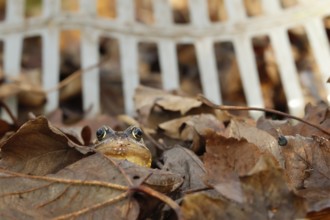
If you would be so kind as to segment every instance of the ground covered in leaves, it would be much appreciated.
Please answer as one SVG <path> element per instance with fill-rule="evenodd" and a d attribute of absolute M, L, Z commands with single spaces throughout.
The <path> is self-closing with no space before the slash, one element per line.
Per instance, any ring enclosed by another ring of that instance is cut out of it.
<path fill-rule="evenodd" d="M 330 145 L 329 141 L 330 123 L 329 106 L 323 103 L 313 106 L 307 105 L 304 120 L 321 127 L 324 131 L 301 122 L 296 123 L 290 120 L 273 120 L 262 117 L 256 121 L 247 117 L 238 116 L 209 106 L 198 99 L 185 97 L 146 87 L 140 87 L 136 90 L 135 99 L 137 115 L 134 119 L 124 115 L 114 118 L 102 115 L 92 119 L 86 119 L 72 126 L 66 126 L 61 122 L 60 111 L 48 116 L 33 117 L 20 126 L 11 125 L 1 120 L 0 200 L 0 219 L 110 219 L 214 219 L 290 219 L 305 218 L 320 219 L 330 215 Z M 124 160 L 117 160 L 94 152 L 93 143 L 95 130 L 105 124 L 116 130 L 124 130 L 128 125 L 136 124 L 144 130 L 144 141 L 153 154 L 152 168 L 140 167 Z"/>

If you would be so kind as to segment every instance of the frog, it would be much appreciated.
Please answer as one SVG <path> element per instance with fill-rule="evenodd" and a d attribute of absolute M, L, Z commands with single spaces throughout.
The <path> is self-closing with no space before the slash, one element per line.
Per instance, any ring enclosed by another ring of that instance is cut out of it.
<path fill-rule="evenodd" d="M 143 131 L 140 127 L 133 125 L 129 127 L 123 131 L 116 131 L 109 127 L 105 125 L 96 130 L 96 138 L 97 138 L 94 142 L 94 151 L 99 152 L 111 158 L 121 159 L 129 161 L 140 166 L 149 168 L 151 167 L 152 157 L 151 152 L 145 144 L 143 138 Z"/>

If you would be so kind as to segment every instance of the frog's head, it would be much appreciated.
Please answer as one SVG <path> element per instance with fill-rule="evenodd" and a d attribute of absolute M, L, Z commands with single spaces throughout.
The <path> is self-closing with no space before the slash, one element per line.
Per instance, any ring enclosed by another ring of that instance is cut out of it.
<path fill-rule="evenodd" d="M 129 126 L 126 130 L 122 131 L 115 131 L 110 128 L 111 127 L 103 126 L 97 130 L 96 133 L 97 140 L 94 146 L 95 147 L 95 151 L 100 152 L 110 157 L 121 159 L 126 159 L 131 162 L 145 167 L 151 167 L 151 154 L 149 150 L 145 145 L 142 137 L 143 133 L 142 129 L 136 126 Z"/>

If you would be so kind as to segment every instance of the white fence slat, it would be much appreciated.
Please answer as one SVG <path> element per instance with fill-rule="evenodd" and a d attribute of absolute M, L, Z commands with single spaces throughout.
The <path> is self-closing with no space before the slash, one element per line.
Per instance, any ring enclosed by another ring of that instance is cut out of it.
<path fill-rule="evenodd" d="M 242 82 L 247 102 L 249 106 L 258 107 L 264 107 L 264 104 L 261 91 L 259 77 L 255 61 L 252 45 L 251 39 L 243 35 L 235 38 L 233 42 L 238 63 Z M 256 118 L 263 115 L 263 113 L 257 112 L 250 112 L 251 115 Z"/>
<path fill-rule="evenodd" d="M 208 25 L 209 25 L 210 21 L 209 18 L 207 1 L 203 0 L 189 0 L 189 6 L 191 17 L 191 23 L 196 26 L 204 27 Z"/>
<path fill-rule="evenodd" d="M 87 0 L 80 0 L 80 11 L 89 16 L 95 17 L 97 14 L 97 9 L 95 1 Z"/>
<path fill-rule="evenodd" d="M 133 115 L 134 111 L 134 106 L 133 97 L 136 89 L 139 84 L 138 59 L 138 43 L 136 38 L 132 36 L 119 35 L 118 42 L 119 42 L 120 58 L 122 74 L 123 88 L 124 96 L 125 112 L 128 114 Z M 121 0 L 116 2 L 117 6 L 118 18 L 117 16 L 118 21 L 127 25 L 127 26 L 131 25 L 135 23 L 135 10 L 134 1 L 130 0 Z"/>
<path fill-rule="evenodd" d="M 161 66 L 161 73 L 163 88 L 167 90 L 169 90 L 176 89 L 180 87 L 179 79 L 178 62 L 177 54 L 176 50 L 176 46 L 174 42 L 170 40 L 161 40 L 158 44 L 158 50 L 159 58 Z"/>
<path fill-rule="evenodd" d="M 13 22 L 13 23 L 17 22 L 21 22 L 23 19 L 24 14 L 24 10 L 25 0 L 8 0 L 10 1 L 6 1 L 6 21 L 9 22 Z"/>
<path fill-rule="evenodd" d="M 198 66 L 200 70 L 200 75 L 202 83 L 203 91 L 205 96 L 217 104 L 222 104 L 220 85 L 217 68 L 215 60 L 214 43 L 212 39 L 208 38 L 204 38 L 199 41 L 195 44 L 196 46 L 197 58 Z"/>
<path fill-rule="evenodd" d="M 321 73 L 322 74 L 323 82 L 327 92 L 327 99 L 329 103 L 330 101 L 330 87 L 329 83 L 326 83 L 328 79 L 330 76 L 330 49 L 328 40 L 323 22 L 324 21 L 321 18 L 317 19 L 313 19 L 306 22 L 305 27 L 312 49 L 313 52 Z"/>
<path fill-rule="evenodd" d="M 22 42 L 23 38 L 20 33 L 15 33 L 7 35 L 4 39 L 4 73 L 9 77 L 14 77 L 20 74 L 21 68 Z M 24 5 L 24 0 L 11 0 L 6 2 L 6 18 L 5 22 L 9 24 L 15 24 L 19 23 L 23 21 Z M 15 97 L 6 99 L 6 103 L 11 110 L 14 115 L 17 115 L 17 101 Z M 1 113 L 3 119 L 10 120 L 9 115 L 5 112 Z"/>
<path fill-rule="evenodd" d="M 215 61 L 215 57 L 213 41 L 211 38 L 205 37 L 207 38 L 198 39 L 195 44 L 197 60 L 200 71 L 200 77 L 202 82 L 203 92 L 207 98 L 218 104 L 222 103 L 220 92 L 220 87 L 217 69 Z M 207 1 L 203 0 L 189 0 L 189 7 L 192 21 L 192 25 L 200 27 L 206 27 L 210 24 Z"/>
<path fill-rule="evenodd" d="M 155 20 L 157 22 L 155 22 L 157 26 L 166 27 L 168 27 L 172 22 L 173 24 L 173 16 L 171 6 L 169 0 L 155 0 L 157 1 L 153 1 L 153 8 Z"/>
<path fill-rule="evenodd" d="M 297 71 L 295 65 L 290 45 L 288 36 L 285 30 L 281 29 L 274 29 L 270 35 L 271 41 L 275 54 L 277 62 L 279 67 L 282 85 L 284 89 L 288 103 L 288 107 L 291 114 L 299 116 L 303 116 L 304 112 L 304 100 Z"/>
<path fill-rule="evenodd" d="M 59 63 L 60 63 L 59 40 L 60 33 L 59 32 L 59 28 L 55 25 L 50 25 L 47 29 L 42 30 L 42 61 L 43 59 L 42 72 L 43 73 L 42 82 L 43 88 L 46 90 L 54 88 L 58 84 L 59 80 L 60 68 Z M 60 12 L 61 1 L 55 0 L 43 0 L 43 16 L 47 18 L 51 18 L 55 16 Z M 58 106 L 59 100 L 59 91 L 55 90 L 47 94 L 47 102 L 44 109 L 45 113 L 48 113 L 55 110 Z"/>
<path fill-rule="evenodd" d="M 258 107 L 264 107 L 263 99 L 260 87 L 260 82 L 258 73 L 254 57 L 251 39 L 248 35 L 242 33 L 234 37 L 233 42 L 240 72 L 241 79 L 247 102 L 249 106 Z M 225 0 L 225 3 L 229 20 L 227 22 L 232 24 L 245 22 L 247 18 L 246 10 L 245 9 L 243 0 Z M 264 114 L 260 112 L 250 112 L 250 115 L 257 119 Z"/>
<path fill-rule="evenodd" d="M 134 107 L 133 98 L 135 91 L 139 83 L 138 60 L 138 53 L 137 42 L 136 38 L 128 36 L 121 36 L 118 41 L 119 43 L 120 54 L 120 58 L 122 74 L 123 87 L 125 108 L 125 112 L 128 114 L 133 115 L 134 111 Z"/>
<path fill-rule="evenodd" d="M 277 13 L 281 11 L 281 4 L 280 0 L 262 0 L 262 5 L 264 14 L 269 15 Z"/>
<path fill-rule="evenodd" d="M 100 112 L 100 87 L 99 68 L 95 67 L 82 75 L 82 79 L 83 109 L 87 114 L 88 111 L 87 117 L 92 117 Z M 85 26 L 81 33 L 81 51 L 82 69 L 86 69 L 99 63 L 99 51 L 98 42 L 99 36 L 96 30 L 91 27 Z M 96 16 L 97 10 L 96 5 L 94 1 L 86 0 L 80 0 L 80 7 L 82 12 L 89 16 L 94 17 Z M 88 110 L 91 108 L 90 112 Z"/>
<path fill-rule="evenodd" d="M 228 22 L 232 23 L 241 21 L 239 22 L 245 21 L 247 17 L 245 8 L 243 0 L 224 0 L 225 5 L 226 7 L 229 20 Z"/>
<path fill-rule="evenodd" d="M 160 62 L 161 71 L 162 83 L 164 89 L 169 90 L 179 88 L 180 84 L 179 83 L 178 58 L 177 59 L 176 44 L 172 40 L 166 39 L 160 39 L 158 42 L 158 54 Z M 155 25 L 166 28 L 173 26 L 173 18 L 171 6 L 169 0 L 159 0 L 153 2 L 153 6 L 155 19 Z"/>
<path fill-rule="evenodd" d="M 43 17 L 47 17 L 46 18 L 53 16 L 57 16 L 55 15 L 59 14 L 61 7 L 61 1 L 59 0 L 42 0 L 43 12 Z"/>
<path fill-rule="evenodd" d="M 42 57 L 43 61 L 42 70 L 43 75 L 42 80 L 43 88 L 46 90 L 54 88 L 58 84 L 59 80 L 60 68 L 59 63 L 60 63 L 59 40 L 59 30 L 55 27 L 44 31 L 42 35 L 42 41 L 43 39 L 42 48 Z M 58 107 L 59 99 L 59 90 L 49 92 L 47 95 L 47 102 L 44 109 L 46 113 L 53 111 Z"/>
<path fill-rule="evenodd" d="M 117 20 L 124 23 L 129 23 L 135 21 L 135 8 L 134 1 L 132 0 L 118 0 L 116 1 L 117 7 Z"/>

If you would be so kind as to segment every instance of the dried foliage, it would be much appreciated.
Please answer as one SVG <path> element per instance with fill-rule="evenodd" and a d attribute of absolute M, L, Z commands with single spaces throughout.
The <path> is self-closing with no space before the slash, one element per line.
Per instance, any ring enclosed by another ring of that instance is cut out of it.
<path fill-rule="evenodd" d="M 238 117 L 211 107 L 199 100 L 145 87 L 138 87 L 135 95 L 136 109 L 138 113 L 137 122 L 126 116 L 117 119 L 106 116 L 99 116 L 92 120 L 86 119 L 73 126 L 65 126 L 59 118 L 60 112 L 46 118 L 42 116 L 28 120 L 18 128 L 2 121 L 1 139 L 0 182 L 0 219 L 43 219 L 47 218 L 62 219 L 143 219 L 147 218 L 162 219 L 269 219 L 319 218 L 329 214 L 330 206 L 329 194 L 330 190 L 330 148 L 328 135 L 318 128 L 329 131 L 329 108 L 324 102 L 316 106 L 307 105 L 305 118 L 294 125 L 290 119 L 279 121 L 262 118 L 256 121 L 246 117 Z M 144 129 L 146 142 L 153 155 L 152 168 L 141 167 L 125 160 L 114 159 L 95 152 L 93 143 L 95 129 L 105 123 L 118 130 L 125 128 L 124 122 L 137 124 Z M 317 126 L 313 127 L 304 123 L 304 119 Z"/>

